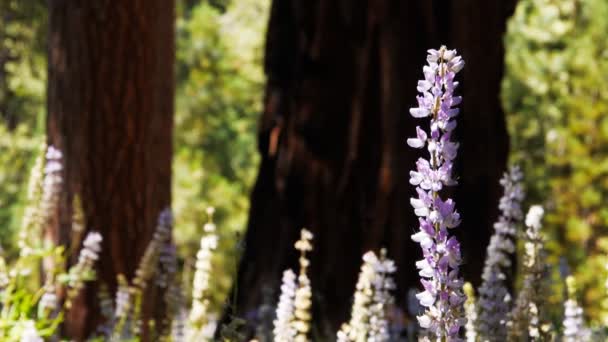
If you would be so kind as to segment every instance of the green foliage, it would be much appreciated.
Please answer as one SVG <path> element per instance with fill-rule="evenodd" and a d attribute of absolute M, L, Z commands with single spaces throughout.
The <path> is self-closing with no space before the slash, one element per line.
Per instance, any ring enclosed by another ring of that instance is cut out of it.
<path fill-rule="evenodd" d="M 213 4 L 205 1 L 191 7 L 184 3 L 177 24 L 177 74 L 178 82 L 175 127 L 174 186 L 173 206 L 176 219 L 175 239 L 183 255 L 194 255 L 198 249 L 198 238 L 206 219 L 205 210 L 210 205 L 216 208 L 215 220 L 218 226 L 219 245 L 214 262 L 218 270 L 214 277 L 212 286 L 215 291 L 213 298 L 215 310 L 224 300 L 236 270 L 238 255 L 237 244 L 245 226 L 248 208 L 248 194 L 253 182 L 258 161 L 256 146 L 256 119 L 260 113 L 263 94 L 262 47 L 269 1 L 242 0 L 225 2 L 224 10 Z"/>
<path fill-rule="evenodd" d="M 12 128 L 21 123 L 26 123 L 31 127 L 35 127 L 36 117 L 43 110 L 46 81 L 46 2 L 42 0 L 21 1 L 17 0 L 5 0 L 0 3 L 0 13 L 2 13 L 2 24 L 0 28 L 0 117 Z"/>
<path fill-rule="evenodd" d="M 604 282 L 607 276 L 603 266 L 606 262 L 608 226 L 608 158 L 608 43 L 605 38 L 608 27 L 608 3 L 603 0 L 579 1 L 521 0 L 509 25 L 506 40 L 506 74 L 503 85 L 503 103 L 507 113 L 512 146 L 512 161 L 524 166 L 528 191 L 531 202 L 543 201 L 547 210 L 546 224 L 548 236 L 549 263 L 558 264 L 559 256 L 565 256 L 572 267 L 582 292 L 587 314 L 597 323 L 601 315 L 600 300 L 604 295 Z M 556 281 L 553 302 L 556 306 L 560 300 L 562 281 Z"/>
<path fill-rule="evenodd" d="M 0 25 L 0 166 L 0 207 L 0 240 L 8 254 L 15 254 L 15 248 L 11 238 L 18 228 L 24 199 L 23 193 L 26 187 L 26 176 L 33 156 L 42 139 L 41 120 L 44 109 L 44 98 L 46 83 L 46 2 L 42 0 L 23 1 L 15 0 L 0 1 L 0 12 L 2 16 L 2 25 Z"/>

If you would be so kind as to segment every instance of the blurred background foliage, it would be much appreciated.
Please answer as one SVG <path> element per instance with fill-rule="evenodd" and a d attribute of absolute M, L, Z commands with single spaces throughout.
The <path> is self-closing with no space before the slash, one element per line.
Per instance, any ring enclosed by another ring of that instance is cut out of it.
<path fill-rule="evenodd" d="M 46 75 L 46 36 L 47 18 L 46 1 L 42 0 L 5 0 L 0 2 L 0 81 L 0 228 L 0 243 L 8 254 L 14 254 L 15 248 L 13 236 L 20 224 L 21 213 L 24 205 L 24 194 L 27 183 L 28 171 L 35 152 L 44 140 L 44 122 Z"/>
<path fill-rule="evenodd" d="M 561 269 L 568 268 L 576 276 L 587 315 L 597 324 L 607 317 L 600 304 L 605 296 L 606 270 L 608 247 L 608 43 L 606 36 L 608 29 L 608 3 L 604 0 L 520 0 L 516 12 L 510 22 L 505 40 L 506 46 L 506 71 L 503 83 L 502 98 L 507 117 L 511 141 L 511 161 L 524 165 L 529 203 L 543 203 L 547 211 L 546 221 L 547 245 L 550 255 L 549 261 L 554 265 L 562 265 Z M 555 305 L 562 302 L 563 280 L 558 267 L 554 267 L 554 294 L 551 300 Z"/>
<path fill-rule="evenodd" d="M 173 206 L 176 223 L 174 237 L 182 255 L 192 259 L 199 247 L 199 241 L 206 218 L 205 210 L 209 205 L 217 208 L 214 217 L 218 228 L 219 246 L 215 256 L 216 270 L 212 285 L 216 308 L 221 305 L 229 290 L 236 270 L 241 249 L 239 243 L 246 224 L 249 203 L 248 199 L 250 190 L 256 175 L 258 162 L 256 124 L 261 111 L 264 87 L 264 77 L 262 67 L 263 49 L 269 2 L 256 0 L 220 1 L 180 2 L 177 26 L 177 83 L 175 124 Z"/>
<path fill-rule="evenodd" d="M 217 266 L 212 286 L 214 295 L 214 309 L 219 310 L 231 285 L 240 249 L 237 245 L 246 224 L 249 192 L 257 171 L 256 122 L 260 112 L 264 86 L 262 63 L 263 48 L 269 1 L 243 0 L 236 1 L 216 0 L 200 1 L 178 0 L 176 31 L 177 36 L 176 87 L 176 111 L 175 115 L 173 207 L 176 222 L 174 236 L 187 271 L 191 269 L 207 217 L 205 211 L 208 206 L 216 207 L 214 218 L 218 228 L 220 243 L 214 260 Z M 29 171 L 39 145 L 44 142 L 45 119 L 47 14 L 46 0 L 5 0 L 0 3 L 0 14 L 3 23 L 0 27 L 0 225 L 0 241 L 6 253 L 15 254 L 15 233 L 19 227 Z"/>
<path fill-rule="evenodd" d="M 552 264 L 567 263 L 577 279 L 587 314 L 596 323 L 608 320 L 608 310 L 599 305 L 604 299 L 608 248 L 608 79 L 608 3 L 604 0 L 520 0 L 515 15 L 510 21 L 506 38 L 506 69 L 501 96 L 508 118 L 512 152 L 511 161 L 524 167 L 530 203 L 544 203 L 547 210 L 547 242 Z M 215 309 L 219 310 L 231 285 L 240 251 L 240 239 L 247 220 L 248 196 L 257 171 L 256 122 L 262 107 L 264 80 L 262 65 L 264 36 L 270 0 L 178 0 L 177 22 L 176 109 L 175 119 L 173 207 L 176 220 L 175 237 L 186 271 L 190 269 L 207 218 L 205 208 L 216 206 L 215 220 L 220 238 L 219 252 L 215 256 L 216 270 L 213 284 Z M 20 223 L 27 177 L 34 153 L 44 140 L 47 2 L 40 0 L 3 0 L 0 4 L 0 115 L 0 240 L 6 253 L 15 253 L 14 234 Z M 553 303 L 557 306 L 562 301 L 563 285 L 556 266 Z"/>

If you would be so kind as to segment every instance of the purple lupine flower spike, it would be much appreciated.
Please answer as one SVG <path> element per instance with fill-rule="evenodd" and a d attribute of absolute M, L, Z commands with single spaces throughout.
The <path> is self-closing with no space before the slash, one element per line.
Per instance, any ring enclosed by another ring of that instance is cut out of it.
<path fill-rule="evenodd" d="M 461 97 L 452 94 L 459 83 L 454 80 L 455 74 L 463 68 L 464 62 L 455 50 L 449 50 L 444 45 L 438 50 L 428 50 L 427 65 L 423 67 L 424 79 L 419 81 L 417 88 L 420 94 L 417 98 L 418 106 L 410 109 L 411 115 L 416 118 L 430 117 L 430 127 L 428 131 L 416 126 L 416 137 L 406 140 L 409 146 L 415 148 L 427 148 L 430 155 L 429 159 L 420 158 L 416 164 L 416 170 L 410 172 L 410 183 L 416 186 L 418 197 L 410 200 L 420 223 L 419 231 L 412 235 L 412 239 L 420 244 L 424 258 L 416 263 L 424 290 L 416 296 L 425 310 L 424 314 L 418 317 L 419 325 L 428 331 L 428 336 L 441 341 L 460 341 L 460 330 L 466 322 L 463 306 L 466 297 L 463 293 L 463 282 L 459 275 L 459 268 L 461 261 L 460 245 L 455 237 L 449 235 L 448 229 L 457 227 L 460 223 L 460 216 L 452 199 L 443 199 L 439 193 L 444 187 L 458 184 L 452 177 L 453 161 L 457 154 L 458 144 L 451 140 L 451 133 L 456 126 L 455 118 L 460 111 L 454 107 L 461 102 Z"/>
<path fill-rule="evenodd" d="M 487 249 L 486 258 L 482 276 L 482 283 L 479 289 L 477 329 L 481 340 L 490 342 L 506 340 L 507 336 L 506 324 L 512 300 L 507 287 L 507 276 L 506 271 L 512 266 L 510 257 L 515 251 L 515 239 L 518 225 L 523 219 L 521 204 L 524 198 L 524 191 L 522 185 L 523 175 L 518 166 L 514 166 L 503 177 L 500 182 L 504 189 L 504 193 L 499 202 L 499 208 L 501 212 L 499 219 L 494 225 L 494 231 Z"/>

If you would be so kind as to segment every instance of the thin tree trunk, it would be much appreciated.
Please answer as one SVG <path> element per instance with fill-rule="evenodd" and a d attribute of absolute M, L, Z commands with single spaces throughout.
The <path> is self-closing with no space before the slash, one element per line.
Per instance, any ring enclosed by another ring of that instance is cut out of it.
<path fill-rule="evenodd" d="M 96 230 L 103 234 L 103 250 L 98 263 L 98 282 L 88 286 L 66 318 L 66 331 L 70 337 L 83 341 L 100 323 L 100 312 L 96 293 L 101 281 L 114 293 L 117 273 L 131 278 L 155 228 L 159 212 L 170 205 L 171 183 L 172 127 L 174 83 L 174 0 L 92 1 L 86 0 L 78 1 L 50 0 L 48 111 L 47 131 L 49 143 L 63 151 L 64 169 L 64 189 L 60 205 L 58 226 L 51 230 L 54 239 L 69 247 L 71 236 L 72 200 L 78 195 L 82 202 L 87 231 Z M 144 298 L 143 307 L 145 317 L 160 319 L 160 313 L 155 308 L 161 304 L 155 289 L 152 285 Z M 77 255 L 70 255 L 72 262 Z"/>
<path fill-rule="evenodd" d="M 415 135 L 416 122 L 408 115 L 408 109 L 416 105 L 416 83 L 421 77 L 427 49 L 444 44 L 459 51 L 467 62 L 459 91 L 464 97 L 457 133 L 461 144 L 456 173 L 461 183 L 454 194 L 463 219 L 462 228 L 458 229 L 464 251 L 464 276 L 478 284 L 486 245 L 497 213 L 498 180 L 505 167 L 508 149 L 508 138 L 498 96 L 503 66 L 502 36 L 507 18 L 513 11 L 514 1 L 489 2 L 478 0 L 439 1 L 384 1 L 274 0 L 267 36 L 266 59 L 267 88 L 265 110 L 260 121 L 259 148 L 262 158 L 259 175 L 252 195 L 249 222 L 237 286 L 237 315 L 247 317 L 262 304 L 261 289 L 267 285 L 277 289 L 282 270 L 297 265 L 293 244 L 301 227 L 308 227 L 316 235 L 311 267 L 316 330 L 322 334 L 333 334 L 339 324 L 347 318 L 361 257 L 365 251 L 385 246 L 397 263 L 398 304 L 406 309 L 405 294 L 410 287 L 418 287 L 418 276 L 413 263 L 421 257 L 419 247 L 409 238 L 418 225 L 408 200 L 415 194 L 408 175 L 419 155 L 405 144 L 406 138 Z"/>

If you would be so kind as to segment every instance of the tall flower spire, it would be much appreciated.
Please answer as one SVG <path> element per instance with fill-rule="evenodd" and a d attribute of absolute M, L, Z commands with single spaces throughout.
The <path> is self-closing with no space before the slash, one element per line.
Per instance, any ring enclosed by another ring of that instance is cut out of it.
<path fill-rule="evenodd" d="M 516 235 L 517 226 L 523 218 L 521 203 L 524 197 L 524 193 L 521 183 L 523 175 L 519 168 L 514 165 L 503 177 L 500 182 L 504 189 L 504 194 L 498 203 L 501 214 L 500 218 L 494 225 L 495 230 L 488 246 L 484 269 L 482 275 L 482 283 L 479 289 L 478 314 L 478 320 L 477 327 L 480 338 L 484 341 L 505 341 L 507 332 L 506 327 L 507 318 L 510 308 L 511 297 L 506 286 L 506 275 L 503 271 L 511 266 L 510 256 L 515 250 L 514 239 Z"/>
<path fill-rule="evenodd" d="M 547 337 L 547 325 L 545 321 L 543 308 L 544 308 L 547 273 L 547 267 L 545 258 L 544 241 L 541 232 L 544 210 L 542 206 L 538 205 L 534 205 L 530 207 L 525 219 L 525 224 L 527 227 L 524 237 L 524 245 L 525 253 L 523 263 L 523 269 L 524 275 L 522 287 L 518 295 L 515 305 L 510 314 L 508 325 L 507 341 L 544 341 Z"/>
<path fill-rule="evenodd" d="M 296 332 L 295 328 L 291 325 L 294 317 L 294 298 L 297 287 L 296 282 L 296 274 L 290 269 L 284 270 L 282 281 L 280 298 L 276 310 L 276 318 L 274 321 L 274 340 L 277 342 L 290 342 L 295 338 Z"/>
<path fill-rule="evenodd" d="M 214 207 L 207 208 L 208 221 L 203 228 L 207 234 L 201 238 L 200 244 L 200 248 L 197 254 L 196 269 L 194 276 L 192 288 L 192 305 L 189 318 L 190 326 L 188 332 L 188 340 L 205 340 L 201 337 L 205 335 L 205 327 L 209 320 L 209 292 L 212 276 L 212 256 L 218 245 L 218 237 L 216 234 L 216 227 L 213 221 Z"/>
<path fill-rule="evenodd" d="M 439 340 L 458 341 L 461 328 L 466 322 L 463 311 L 463 304 L 466 298 L 462 291 L 463 282 L 458 275 L 461 259 L 459 242 L 453 237 L 449 236 L 448 229 L 457 227 L 461 221 L 452 199 L 443 200 L 439 192 L 446 186 L 458 184 L 452 177 L 453 161 L 457 154 L 458 144 L 451 141 L 451 135 L 456 125 L 454 118 L 458 115 L 459 109 L 455 108 L 461 101 L 461 97 L 452 95 L 459 82 L 454 81 L 455 76 L 464 66 L 464 62 L 455 50 L 449 50 L 443 45 L 439 50 L 428 50 L 427 65 L 423 67 L 424 79 L 419 81 L 417 89 L 421 94 L 417 97 L 418 106 L 409 110 L 414 118 L 430 117 L 430 132 L 416 126 L 416 137 L 407 140 L 408 145 L 414 148 L 427 148 L 430 154 L 429 160 L 421 158 L 416 162 L 417 170 L 410 172 L 410 183 L 416 187 L 418 198 L 412 198 L 411 203 L 420 222 L 420 230 L 411 238 L 422 246 L 423 259 L 416 263 L 424 290 L 416 295 L 421 305 L 426 308 L 424 314 L 418 317 L 419 325 Z"/>
<path fill-rule="evenodd" d="M 280 299 L 276 309 L 276 320 L 274 320 L 274 340 L 278 342 L 304 342 L 309 341 L 312 298 L 312 288 L 307 273 L 310 262 L 305 253 L 313 251 L 313 234 L 304 227 L 300 233 L 300 238 L 295 244 L 294 248 L 300 252 L 299 262 L 300 266 L 299 274 L 296 279 L 295 273 L 290 269 L 286 270 L 283 274 Z"/>
<path fill-rule="evenodd" d="M 395 283 L 391 275 L 397 270 L 393 260 L 386 257 L 386 250 L 382 248 L 379 258 L 374 252 L 370 251 L 363 255 L 363 262 L 356 287 L 350 321 L 347 323 L 343 324 L 337 335 L 337 342 L 347 342 L 370 341 L 381 342 L 390 340 L 387 312 L 394 300 L 390 292 L 395 288 Z"/>

